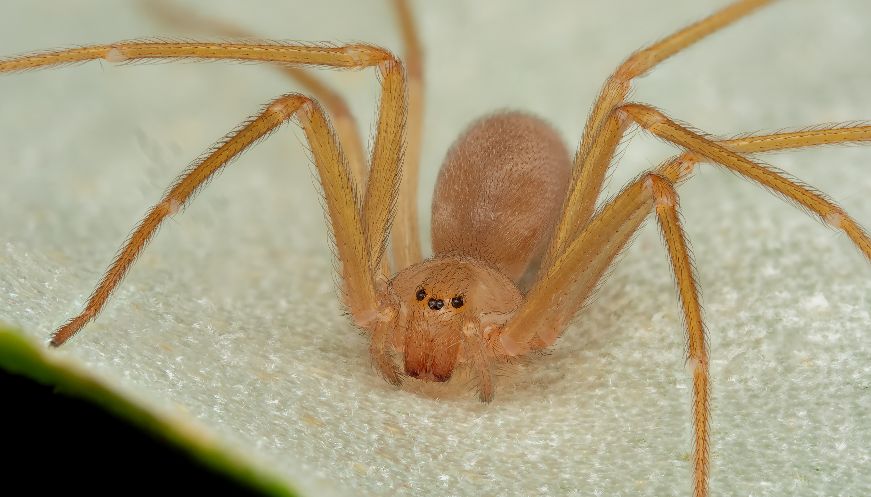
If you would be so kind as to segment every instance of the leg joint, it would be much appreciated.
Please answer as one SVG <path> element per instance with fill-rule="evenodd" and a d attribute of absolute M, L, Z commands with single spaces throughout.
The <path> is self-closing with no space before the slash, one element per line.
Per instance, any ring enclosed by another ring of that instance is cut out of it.
<path fill-rule="evenodd" d="M 351 59 L 353 66 L 360 68 L 376 65 L 391 60 L 397 60 L 395 56 L 389 51 L 383 48 L 366 44 L 353 44 L 342 47 L 342 52 Z"/>
<path fill-rule="evenodd" d="M 660 112 L 649 105 L 638 103 L 625 103 L 614 109 L 618 114 L 636 123 L 643 128 L 650 130 L 654 129 L 658 125 L 664 124 L 669 122 L 668 118 Z"/>
<path fill-rule="evenodd" d="M 645 74 L 658 62 L 649 49 L 645 49 L 634 53 L 623 62 L 614 73 L 614 78 L 622 81 L 629 82 L 634 79 Z"/>
<path fill-rule="evenodd" d="M 391 53 L 387 52 L 389 57 L 378 64 L 379 75 L 383 81 L 387 76 L 397 70 L 401 75 L 405 69 L 403 62 Z"/>
<path fill-rule="evenodd" d="M 304 113 L 307 106 L 309 110 L 313 102 L 310 98 L 301 94 L 294 93 L 282 96 L 276 99 L 268 106 L 267 111 L 278 117 L 282 121 L 286 120 L 300 112 Z"/>
<path fill-rule="evenodd" d="M 678 202 L 677 193 L 671 181 L 664 177 L 652 172 L 645 174 L 643 180 L 645 188 L 652 194 L 656 207 L 674 208 Z"/>

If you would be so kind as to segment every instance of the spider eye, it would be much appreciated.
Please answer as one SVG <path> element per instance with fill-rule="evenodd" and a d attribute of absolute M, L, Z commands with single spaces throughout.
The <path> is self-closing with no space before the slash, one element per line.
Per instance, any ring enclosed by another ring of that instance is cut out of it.
<path fill-rule="evenodd" d="M 426 296 L 427 295 L 424 289 L 422 288 L 418 290 L 416 294 L 416 300 L 418 301 L 422 301 Z"/>
<path fill-rule="evenodd" d="M 456 296 L 451 299 L 451 303 L 452 307 L 457 308 L 461 308 L 464 304 L 464 300 L 462 296 Z"/>

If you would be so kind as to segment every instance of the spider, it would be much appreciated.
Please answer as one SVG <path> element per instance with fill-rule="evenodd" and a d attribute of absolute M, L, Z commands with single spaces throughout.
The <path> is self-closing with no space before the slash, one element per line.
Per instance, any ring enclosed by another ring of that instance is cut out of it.
<path fill-rule="evenodd" d="M 709 458 L 709 361 L 695 275 L 679 217 L 677 185 L 689 179 L 698 163 L 715 163 L 785 196 L 847 234 L 865 256 L 871 258 L 870 239 L 846 213 L 828 199 L 749 157 L 752 153 L 871 139 L 871 127 L 845 125 L 716 141 L 689 129 L 647 104 L 625 103 L 632 81 L 676 53 L 770 2 L 742 0 L 632 55 L 607 80 L 589 118 L 573 159 L 545 121 L 522 113 L 501 113 L 485 117 L 468 128 L 452 147 L 442 168 L 433 206 L 433 258 L 423 261 L 415 204 L 422 112 L 422 56 L 407 4 L 396 4 L 406 45 L 404 61 L 378 47 L 362 44 L 331 46 L 261 42 L 219 43 L 133 41 L 20 56 L 0 61 L 0 73 L 99 59 L 117 63 L 145 59 L 224 59 L 278 63 L 307 85 L 310 95 L 292 94 L 277 98 L 186 171 L 134 231 L 88 301 L 85 309 L 55 332 L 50 343 L 58 347 L 96 316 L 162 221 L 179 211 L 205 182 L 241 152 L 288 121 L 296 119 L 305 133 L 323 188 L 340 268 L 342 298 L 354 323 L 371 337 L 370 354 L 376 369 L 388 382 L 399 385 L 405 375 L 434 383 L 447 380 L 461 366 L 474 371 L 481 401 L 489 402 L 495 393 L 492 365 L 551 346 L 588 300 L 611 264 L 644 221 L 653 214 L 661 228 L 681 298 L 694 386 L 694 487 L 697 495 L 706 495 Z M 368 168 L 356 131 L 341 100 L 300 68 L 306 66 L 359 69 L 375 66 L 382 81 L 376 137 Z M 597 210 L 596 203 L 616 147 L 631 124 L 687 150 L 632 182 Z M 212 25 L 210 29 L 228 34 L 232 27 Z"/>

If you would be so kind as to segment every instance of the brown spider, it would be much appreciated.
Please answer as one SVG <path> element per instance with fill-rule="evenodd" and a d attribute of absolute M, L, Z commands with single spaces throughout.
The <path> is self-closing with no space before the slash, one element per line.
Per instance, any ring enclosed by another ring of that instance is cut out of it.
<path fill-rule="evenodd" d="M 422 261 L 415 206 L 422 109 L 421 51 L 406 3 L 396 1 L 406 46 L 404 62 L 381 48 L 363 44 L 336 46 L 278 44 L 267 42 L 216 43 L 135 41 L 26 55 L 0 60 L 0 72 L 11 72 L 97 59 L 119 62 L 153 58 L 224 59 L 275 63 L 302 82 L 315 98 L 293 93 L 276 99 L 182 175 L 134 231 L 81 312 L 53 334 L 51 344 L 58 347 L 96 316 L 162 221 L 182 208 L 202 185 L 233 158 L 288 120 L 296 119 L 304 130 L 320 177 L 341 269 L 342 296 L 355 324 L 371 336 L 370 354 L 378 371 L 389 383 L 400 384 L 403 374 L 429 381 L 446 381 L 461 364 L 475 372 L 482 402 L 493 398 L 492 364 L 551 346 L 582 307 L 612 263 L 650 213 L 656 212 L 678 286 L 687 332 L 694 389 L 695 494 L 707 495 L 709 401 L 708 358 L 695 275 L 680 221 L 676 185 L 690 177 L 697 163 L 712 162 L 757 182 L 790 199 L 848 235 L 867 258 L 871 258 L 871 240 L 845 212 L 823 196 L 746 157 L 751 153 L 871 139 L 871 126 L 843 126 L 713 141 L 680 125 L 648 105 L 625 102 L 632 80 L 691 44 L 750 13 L 771 0 L 742 0 L 630 56 L 608 79 L 590 115 L 573 161 L 551 127 L 538 119 L 518 112 L 492 115 L 472 124 L 449 152 L 440 175 L 433 206 L 433 259 Z M 341 100 L 300 67 L 307 65 L 357 69 L 376 66 L 383 82 L 376 137 L 368 168 L 355 126 Z M 595 205 L 617 145 L 631 123 L 687 150 L 637 179 L 597 211 Z M 233 36 L 246 36 L 233 27 L 202 21 L 202 27 Z M 161 15 L 170 20 L 177 11 L 163 4 Z M 386 257 L 389 235 L 392 258 Z"/>

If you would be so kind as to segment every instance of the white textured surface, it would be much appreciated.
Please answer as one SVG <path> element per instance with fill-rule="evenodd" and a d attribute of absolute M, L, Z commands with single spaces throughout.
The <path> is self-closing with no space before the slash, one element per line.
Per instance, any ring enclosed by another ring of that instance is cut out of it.
<path fill-rule="evenodd" d="M 549 354 L 514 368 L 487 407 L 467 393 L 439 400 L 386 386 L 369 368 L 365 339 L 340 316 L 330 271 L 325 228 L 298 131 L 284 130 L 233 165 L 182 214 L 166 224 L 100 318 L 61 351 L 158 409 L 186 413 L 229 443 L 260 459 L 313 495 L 687 495 L 690 491 L 690 392 L 677 305 L 662 245 L 649 225 L 626 255 L 595 303 Z M 704 293 L 711 344 L 714 398 L 712 490 L 718 495 L 870 495 L 871 486 L 871 268 L 846 239 L 764 191 L 733 176 L 708 168 L 680 192 Z M 291 87 L 269 69 L 249 65 L 165 64 L 115 68 L 102 62 L 77 67 L 0 77 L 0 318 L 43 338 L 80 307 L 125 235 L 184 165 L 263 103 Z M 723 5 L 725 1 L 561 1 L 542 7 L 533 2 L 465 5 L 414 2 L 429 56 L 423 204 L 427 203 L 436 169 L 451 140 L 472 118 L 504 106 L 530 110 L 551 120 L 573 146 L 602 79 L 633 49 Z M 676 58 L 638 83 L 635 95 L 710 133 L 723 134 L 871 118 L 870 3 L 865 0 L 780 3 Z M 161 28 L 122 1 L 5 1 L 0 26 L 2 54 L 157 34 Z M 388 8 L 378 2 L 261 2 L 239 9 L 234 1 L 209 2 L 217 13 L 278 39 L 370 41 L 399 49 Z M 871 223 L 871 149 L 842 147 L 772 156 L 769 160 L 831 195 L 867 227 Z M 610 190 L 670 153 L 669 147 L 640 136 L 627 148 Z M 331 75 L 370 130 L 376 86 L 369 73 Z"/>

